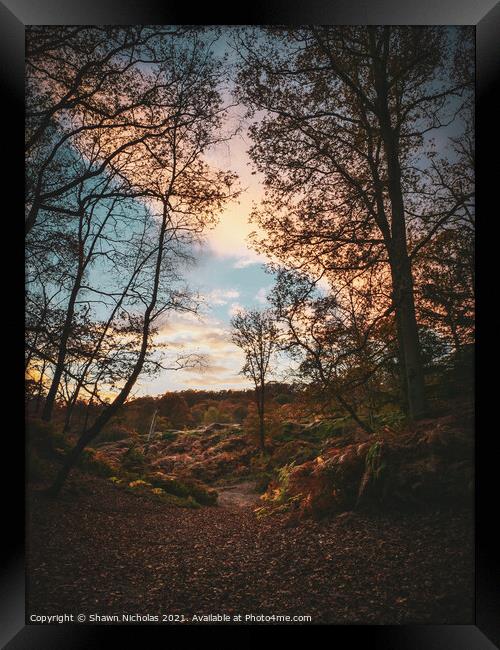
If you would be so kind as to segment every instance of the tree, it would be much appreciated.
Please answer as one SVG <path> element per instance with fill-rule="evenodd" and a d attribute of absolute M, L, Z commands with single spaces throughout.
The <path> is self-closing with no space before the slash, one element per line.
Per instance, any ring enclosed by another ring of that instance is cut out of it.
<path fill-rule="evenodd" d="M 255 398 L 259 421 L 259 442 L 261 451 L 265 451 L 265 427 L 264 423 L 267 379 L 272 370 L 271 361 L 278 348 L 278 331 L 274 317 L 270 311 L 251 310 L 237 313 L 231 320 L 232 334 L 232 340 L 244 353 L 245 361 L 242 371 L 254 384 Z"/>
<path fill-rule="evenodd" d="M 171 311 L 196 311 L 197 303 L 183 280 L 182 270 L 193 261 L 193 246 L 200 242 L 207 228 L 214 225 L 224 203 L 236 194 L 232 189 L 235 175 L 209 167 L 203 155 L 225 136 L 220 125 L 225 111 L 217 88 L 223 71 L 211 53 L 210 42 L 195 31 L 191 37 L 174 41 L 167 39 L 157 41 L 158 55 L 139 64 L 140 74 L 154 79 L 156 89 L 147 106 L 131 112 L 133 124 L 128 120 L 109 137 L 109 131 L 94 131 L 81 140 L 83 153 L 94 143 L 107 164 L 90 178 L 78 176 L 67 184 L 70 201 L 84 202 L 82 210 L 66 210 L 68 228 L 75 232 L 77 267 L 66 280 L 66 313 L 57 358 L 53 360 L 52 384 L 58 387 L 61 377 L 68 375 L 71 328 L 66 326 L 76 321 L 77 305 L 98 305 L 106 314 L 92 350 L 87 355 L 80 377 L 72 377 L 84 387 L 93 375 L 92 397 L 98 396 L 103 387 L 110 390 L 111 396 L 94 421 L 83 432 L 67 457 L 50 490 L 52 495 L 57 495 L 81 452 L 123 406 L 141 373 L 148 367 L 177 368 L 193 363 L 193 355 L 178 358 L 173 365 L 164 366 L 158 358 L 154 332 Z M 35 242 L 43 230 L 38 220 L 29 233 Z M 112 77 L 120 97 L 122 79 L 118 70 Z M 129 129 L 141 131 L 141 136 L 130 141 Z M 126 139 L 127 147 L 116 147 L 115 139 Z M 78 157 L 85 166 L 90 162 L 84 154 Z M 142 93 L 131 80 L 130 91 Z M 142 120 L 149 119 L 147 130 Z M 85 203 L 88 196 L 95 202 Z M 91 260 L 95 252 L 99 260 Z M 59 205 L 64 203 L 59 193 Z M 53 215 L 52 206 L 46 211 Z M 113 150 L 111 159 L 106 153 Z"/>
<path fill-rule="evenodd" d="M 297 375 L 300 382 L 306 385 L 310 393 L 314 393 L 316 402 L 330 413 L 332 406 L 343 408 L 366 432 L 371 432 L 371 427 L 359 411 L 359 406 L 370 404 L 373 391 L 370 387 L 374 378 L 380 386 L 387 361 L 392 357 L 391 338 L 387 331 L 391 316 L 387 313 L 373 317 L 372 311 L 374 291 L 371 286 L 355 291 L 350 287 L 349 300 L 345 302 L 345 290 L 339 296 L 323 294 L 308 277 L 295 271 L 282 270 L 278 273 L 276 284 L 269 298 L 275 310 L 277 320 L 283 327 L 281 346 L 297 364 Z"/>
<path fill-rule="evenodd" d="M 195 32 L 179 27 L 123 26 L 51 26 L 31 26 L 27 33 L 26 50 L 26 231 L 28 235 L 41 218 L 47 219 L 47 212 L 54 212 L 61 217 L 68 213 L 58 203 L 81 183 L 99 177 L 115 159 L 137 144 L 159 136 L 168 127 L 171 116 L 158 111 L 176 78 L 174 70 L 169 80 L 157 72 L 160 66 L 169 64 L 172 43 Z M 76 168 L 72 161 L 71 151 L 86 144 L 87 163 Z"/>
<path fill-rule="evenodd" d="M 183 396 L 176 393 L 168 392 L 163 395 L 159 400 L 158 405 L 160 415 L 167 419 L 170 425 L 178 429 L 185 428 L 192 423 L 192 419 L 188 403 Z"/>
<path fill-rule="evenodd" d="M 460 355 L 461 350 L 464 346 L 473 342 L 474 334 L 474 269 L 473 240 L 463 228 L 459 230 L 455 228 L 443 231 L 435 238 L 422 258 L 416 260 L 416 270 L 418 279 L 419 307 L 421 320 L 434 329 L 451 342 L 456 354 Z"/>
<path fill-rule="evenodd" d="M 439 131 L 446 139 L 451 128 L 463 128 L 465 105 L 472 102 L 473 80 L 467 65 L 457 80 L 454 59 L 470 60 L 471 29 L 453 31 L 438 27 L 323 27 L 271 28 L 241 35 L 237 43 L 241 54 L 238 95 L 249 108 L 249 116 L 258 116 L 249 129 L 254 143 L 249 151 L 257 170 L 263 173 L 267 194 L 261 208 L 254 213 L 254 219 L 264 232 L 264 236 L 255 235 L 255 246 L 290 269 L 301 270 L 336 287 L 340 272 L 350 284 L 360 283 L 377 273 L 391 287 L 382 310 L 391 309 L 395 312 L 400 367 L 410 415 L 417 419 L 426 413 L 423 372 L 416 316 L 412 260 L 451 219 L 464 212 L 471 197 L 470 186 L 453 193 L 442 184 L 442 165 L 430 134 Z"/>

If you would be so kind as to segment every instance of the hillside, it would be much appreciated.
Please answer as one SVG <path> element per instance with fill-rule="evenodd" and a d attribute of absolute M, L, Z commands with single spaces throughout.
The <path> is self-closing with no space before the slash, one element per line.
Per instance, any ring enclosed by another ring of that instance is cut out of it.
<path fill-rule="evenodd" d="M 148 446 L 146 435 L 102 444 L 87 454 L 85 463 L 74 474 L 59 500 L 53 501 L 40 492 L 45 480 L 34 481 L 30 499 L 29 607 L 33 611 L 49 613 L 65 605 L 65 611 L 183 615 L 192 620 L 193 614 L 256 612 L 260 614 L 309 615 L 313 623 L 452 623 L 472 621 L 473 548 L 471 498 L 472 478 L 470 413 L 427 420 L 399 434 L 388 429 L 370 437 L 357 430 L 333 436 L 324 423 L 309 424 L 289 423 L 261 456 L 252 437 L 236 425 L 217 425 L 155 437 Z"/>

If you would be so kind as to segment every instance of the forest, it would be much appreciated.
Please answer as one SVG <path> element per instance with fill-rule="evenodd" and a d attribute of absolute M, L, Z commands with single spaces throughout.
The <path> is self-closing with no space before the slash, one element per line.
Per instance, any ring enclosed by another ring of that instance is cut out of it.
<path fill-rule="evenodd" d="M 245 613 L 263 617 L 249 622 L 342 623 L 472 623 L 473 595 L 475 209 L 474 205 L 474 33 L 470 27 L 357 26 L 211 27 L 175 26 L 31 26 L 26 37 L 26 186 L 25 382 L 28 535 L 28 609 L 39 614 L 69 613 L 108 616 L 126 612 L 170 623 L 244 622 Z"/>

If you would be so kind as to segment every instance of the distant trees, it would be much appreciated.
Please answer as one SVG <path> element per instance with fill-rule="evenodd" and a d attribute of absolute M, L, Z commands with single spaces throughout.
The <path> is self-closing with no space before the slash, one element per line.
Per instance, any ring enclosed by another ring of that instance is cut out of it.
<path fill-rule="evenodd" d="M 278 331 L 274 315 L 269 311 L 248 310 L 237 313 L 231 320 L 232 329 L 231 336 L 233 343 L 239 347 L 244 353 L 245 361 L 242 371 L 254 384 L 255 398 L 259 421 L 259 442 L 261 450 L 265 451 L 265 425 L 266 383 L 272 370 L 271 361 L 278 348 Z"/>
<path fill-rule="evenodd" d="M 182 428 L 187 427 L 193 422 L 189 407 L 184 397 L 175 393 L 169 392 L 171 393 L 165 393 L 158 401 L 159 413 L 170 425 L 172 427 L 181 429 Z"/>
<path fill-rule="evenodd" d="M 257 169 L 263 174 L 267 196 L 253 217 L 265 235 L 255 235 L 255 246 L 288 270 L 296 270 L 329 285 L 338 302 L 347 308 L 350 298 L 338 289 L 344 285 L 350 295 L 368 286 L 378 287 L 369 318 L 394 313 L 401 383 L 411 417 L 419 418 L 427 412 L 415 300 L 413 265 L 417 256 L 423 257 L 436 236 L 450 226 L 469 221 L 473 207 L 473 185 L 469 171 L 464 175 L 465 149 L 460 163 L 456 147 L 434 146 L 433 133 L 457 146 L 457 133 L 468 133 L 473 95 L 473 40 L 470 28 L 451 30 L 440 27 L 364 27 L 314 26 L 291 28 L 242 29 L 238 41 L 241 57 L 238 94 L 255 119 L 250 128 L 253 144 L 249 152 Z M 470 137 L 461 141 L 471 144 Z"/>
<path fill-rule="evenodd" d="M 29 367 L 44 359 L 43 374 L 47 387 L 42 416 L 49 422 L 57 396 L 62 394 L 70 409 L 84 391 L 93 401 L 109 395 L 95 420 L 84 430 L 51 488 L 57 494 L 84 447 L 97 435 L 126 401 L 140 374 L 167 368 L 177 369 L 197 362 L 193 354 L 165 363 L 161 349 L 154 341 L 156 327 L 172 311 L 195 311 L 198 305 L 183 280 L 183 269 L 193 262 L 192 248 L 215 221 L 224 203 L 233 196 L 234 175 L 211 168 L 204 159 L 205 151 L 225 137 L 220 124 L 225 110 L 217 89 L 224 71 L 211 53 L 211 37 L 204 38 L 203 29 L 99 28 L 34 28 L 28 39 L 27 198 L 27 283 L 29 322 L 34 321 L 28 344 Z M 32 314 L 30 304 L 38 305 Z"/>

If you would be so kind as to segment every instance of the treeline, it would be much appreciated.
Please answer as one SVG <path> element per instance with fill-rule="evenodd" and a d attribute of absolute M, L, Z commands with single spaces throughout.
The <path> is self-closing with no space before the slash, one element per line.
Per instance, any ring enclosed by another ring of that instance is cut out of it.
<path fill-rule="evenodd" d="M 255 415 L 254 396 L 252 390 L 222 390 L 218 391 L 196 390 L 168 392 L 156 397 L 147 396 L 131 399 L 124 403 L 103 429 L 97 440 L 104 441 L 121 439 L 137 433 L 148 434 L 154 413 L 156 413 L 154 431 L 163 433 L 171 429 L 188 429 L 218 423 L 244 424 L 246 428 L 251 430 L 254 426 Z M 53 420 L 64 433 L 71 437 L 86 429 L 88 422 L 96 419 L 104 407 L 98 404 L 80 400 L 71 409 L 71 418 L 68 418 L 68 407 L 62 402 L 58 402 L 55 408 Z M 304 397 L 301 392 L 287 384 L 273 382 L 267 388 L 268 404 L 270 416 L 278 410 L 283 418 L 292 417 L 303 411 Z M 28 402 L 28 414 L 33 416 L 37 415 L 37 398 Z"/>

